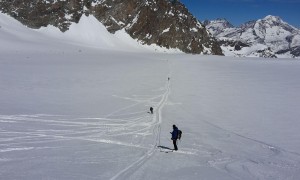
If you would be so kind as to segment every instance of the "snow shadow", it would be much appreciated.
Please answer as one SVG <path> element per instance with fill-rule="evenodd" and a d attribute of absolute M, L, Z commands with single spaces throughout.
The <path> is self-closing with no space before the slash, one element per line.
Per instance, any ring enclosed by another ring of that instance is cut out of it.
<path fill-rule="evenodd" d="M 163 146 L 162 146 L 158 146 L 156 147 L 168 150 L 175 150 L 170 148 L 169 147 Z"/>

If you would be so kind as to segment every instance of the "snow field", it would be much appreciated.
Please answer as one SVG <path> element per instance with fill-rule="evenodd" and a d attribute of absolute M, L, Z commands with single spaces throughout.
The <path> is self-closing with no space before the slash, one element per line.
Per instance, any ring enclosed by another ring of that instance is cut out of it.
<path fill-rule="evenodd" d="M 160 117 L 158 113 L 163 106 L 167 98 L 166 89 L 167 75 L 163 68 L 157 68 L 154 61 L 144 64 L 138 59 L 134 61 L 142 66 L 130 66 L 126 67 L 122 60 L 113 60 L 119 68 L 111 64 L 101 69 L 92 70 L 95 62 L 86 60 L 86 64 L 93 63 L 86 69 L 81 62 L 73 72 L 68 70 L 63 63 L 54 64 L 50 59 L 52 65 L 35 69 L 39 63 L 32 65 L 33 69 L 26 67 L 21 67 L 20 77 L 13 77 L 14 87 L 10 90 L 18 89 L 18 91 L 6 91 L 8 84 L 2 83 L 1 104 L 1 111 L 12 115 L 1 115 L 1 127 L 2 141 L 1 152 L 7 161 L 1 167 L 3 177 L 19 179 L 23 176 L 29 179 L 39 179 L 46 174 L 48 169 L 54 170 L 58 175 L 50 174 L 48 178 L 61 179 L 69 179 L 63 172 L 69 170 L 71 174 L 75 173 L 75 179 L 82 179 L 96 164 L 107 165 L 107 168 L 103 168 L 100 173 L 95 172 L 90 175 L 105 179 L 112 177 L 112 173 L 121 177 L 121 172 L 125 165 L 131 162 L 134 168 L 135 157 L 144 154 L 141 152 L 153 153 L 158 144 L 158 127 L 160 123 Z M 105 148 L 115 146 L 119 146 L 115 152 L 116 156 L 131 157 L 127 160 L 121 160 L 114 163 L 108 161 L 114 148 L 106 152 Z M 38 167 L 32 167 L 33 171 L 27 171 L 23 164 L 14 163 L 21 157 L 34 166 L 40 163 L 45 164 Z M 12 73 L 7 65 L 1 76 L 8 78 Z M 151 115 L 147 113 L 151 105 L 158 110 L 157 114 Z M 53 158 L 62 166 L 61 169 L 51 166 Z M 9 170 L 18 169 L 23 172 L 27 174 L 11 174 Z M 97 156 L 106 159 L 95 162 L 91 159 Z M 109 79 L 105 75 L 109 70 L 112 74 Z M 142 71 L 137 78 L 133 72 Z M 86 148 L 90 148 L 93 155 L 89 155 Z M 79 168 L 71 169 L 66 168 L 75 165 Z M 30 100 L 21 98 L 29 95 Z M 48 114 L 34 114 L 38 111 Z M 55 70 L 62 68 L 61 74 Z M 166 61 L 156 62 L 165 65 Z M 48 77 L 44 76 L 42 72 L 48 73 Z M 25 116 L 26 111 L 33 114 Z M 152 75 L 153 67 L 157 72 Z M 114 88 L 107 84 L 116 84 Z M 105 170 L 108 172 L 114 169 L 111 173 L 105 174 Z M 10 114 L 17 111 L 19 115 Z M 31 161 L 32 156 L 38 160 Z M 156 77 L 161 76 L 161 81 Z M 148 82 L 156 82 L 152 85 Z M 7 103 L 15 101 L 15 104 Z M 150 80 L 144 82 L 145 78 Z M 156 87 L 157 83 L 162 85 Z M 74 155 L 68 157 L 69 153 Z M 125 63 L 130 63 L 130 59 Z M 60 82 L 56 81 L 61 78 Z M 55 111 L 58 115 L 53 114 Z M 95 153 L 98 148 L 99 152 Z M 14 153 L 13 157 L 9 156 Z"/>
<path fill-rule="evenodd" d="M 162 54 L 150 52 L 141 47 L 129 49 L 122 45 L 129 43 L 126 38 L 117 46 L 118 35 L 112 36 L 101 31 L 101 26 L 96 25 L 103 36 L 104 40 L 91 32 L 91 39 L 82 33 L 81 24 L 75 25 L 72 35 L 62 35 L 49 29 L 37 30 L 30 30 L 4 15 L 0 14 L 0 48 L 0 179 L 73 179 L 243 179 L 290 179 L 297 180 L 300 176 L 300 136 L 299 132 L 300 86 L 300 62 L 291 60 L 279 60 L 186 55 L 182 54 Z M 170 132 L 174 123 L 183 131 L 182 140 L 178 142 L 179 151 L 172 152 L 172 143 L 170 139 Z M 82 23 L 89 27 L 96 24 L 92 18 L 86 18 Z M 154 107 L 154 114 L 148 114 L 150 106 Z"/>

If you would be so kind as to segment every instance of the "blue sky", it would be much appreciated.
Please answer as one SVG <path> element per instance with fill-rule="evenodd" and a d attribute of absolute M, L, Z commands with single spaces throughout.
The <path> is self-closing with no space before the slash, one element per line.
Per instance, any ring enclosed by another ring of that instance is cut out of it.
<path fill-rule="evenodd" d="M 284 21 L 296 27 L 300 28 L 300 0 L 179 0 L 187 6 L 191 13 L 197 17 L 201 21 L 208 19 L 210 20 L 218 18 L 225 18 L 234 25 L 237 26 L 241 24 L 250 20 L 254 20 L 261 19 L 268 15 L 272 15 L 281 17 Z"/>

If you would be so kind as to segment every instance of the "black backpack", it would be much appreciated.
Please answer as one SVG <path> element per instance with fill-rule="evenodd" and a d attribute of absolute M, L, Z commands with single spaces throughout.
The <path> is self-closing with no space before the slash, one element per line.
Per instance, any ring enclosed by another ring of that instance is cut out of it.
<path fill-rule="evenodd" d="M 178 130 L 178 139 L 180 140 L 182 135 L 182 131 L 180 130 Z"/>

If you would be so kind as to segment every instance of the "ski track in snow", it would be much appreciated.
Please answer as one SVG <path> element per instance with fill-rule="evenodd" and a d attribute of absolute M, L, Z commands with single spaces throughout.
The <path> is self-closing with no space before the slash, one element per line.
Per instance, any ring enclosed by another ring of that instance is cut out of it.
<path fill-rule="evenodd" d="M 97 135 L 100 131 L 104 135 L 109 135 L 113 132 L 117 132 L 129 128 L 134 128 L 134 124 L 141 120 L 147 121 L 149 116 L 143 115 L 135 119 L 126 119 L 128 120 L 120 119 L 98 118 L 80 118 L 68 119 L 68 116 L 61 119 L 51 119 L 51 116 L 37 115 L 0 115 L 0 122 L 8 125 L 12 123 L 21 125 L 26 124 L 39 123 L 46 127 L 43 129 L 25 129 L 17 131 L 11 131 L 1 128 L 0 146 L 14 146 L 23 145 L 27 143 L 30 144 L 37 141 L 34 139 L 45 138 L 50 139 L 46 141 L 67 140 L 80 140 L 100 142 L 104 143 L 113 144 L 123 145 L 128 146 L 138 147 L 140 146 L 120 142 L 111 140 L 99 139 L 99 135 Z M 17 148 L 5 148 L 7 149 L 0 148 L 0 152 L 5 152 L 10 151 L 34 149 L 31 147 L 19 147 Z M 136 134 L 140 130 L 128 132 L 127 134 Z M 118 133 L 120 134 L 114 134 L 115 136 L 122 135 L 127 133 Z M 49 126 L 53 126 L 52 129 L 47 127 Z M 23 142 L 14 142 L 18 140 Z M 107 121 L 111 122 L 108 125 Z M 144 126 L 149 124 L 145 123 Z M 86 121 L 90 120 L 90 122 Z"/>
<path fill-rule="evenodd" d="M 167 101 L 171 92 L 169 80 L 165 85 L 158 90 L 156 95 L 132 95 L 128 97 L 113 95 L 113 98 L 117 98 L 132 102 L 131 104 L 116 109 L 109 113 L 99 117 L 75 117 L 64 115 L 38 114 L 28 115 L 0 115 L 0 162 L 6 163 L 19 160 L 5 155 L 10 153 L 31 152 L 44 149 L 61 149 L 66 147 L 62 144 L 59 146 L 46 145 L 52 142 L 81 141 L 128 147 L 140 150 L 141 154 L 134 156 L 135 159 L 121 166 L 110 176 L 112 180 L 119 179 L 130 179 L 132 175 L 136 172 L 157 152 L 167 152 L 171 151 L 160 147 L 161 136 L 162 110 L 166 105 L 172 104 Z M 181 148 L 177 153 L 182 155 L 199 157 L 203 159 L 207 156 L 207 161 L 200 163 L 232 176 L 232 179 L 240 179 L 247 174 L 246 179 L 252 178 L 266 177 L 259 174 L 252 169 L 263 167 L 274 171 L 275 168 L 295 171 L 299 169 L 296 163 L 300 155 L 294 152 L 290 152 L 280 147 L 274 146 L 268 143 L 245 136 L 229 130 L 205 120 L 201 121 L 211 127 L 211 132 L 216 132 L 220 135 L 228 134 L 230 140 L 243 144 L 249 143 L 249 146 L 254 145 L 258 146 L 256 150 L 258 155 L 254 156 L 245 155 L 242 153 L 237 155 L 231 154 L 215 146 L 207 146 L 200 144 L 201 148 Z M 148 106 L 154 105 L 156 112 L 152 115 L 146 112 L 138 110 L 132 111 L 135 107 Z M 143 143 L 145 137 L 152 138 L 150 144 Z M 89 179 L 98 179 L 94 177 L 86 176 Z M 77 176 L 85 176 L 85 174 L 80 174 Z M 297 157 L 294 161 L 291 157 Z M 76 176 L 76 173 L 68 176 Z M 171 77 L 171 73 L 167 76 Z M 159 146 L 159 151 L 156 150 Z M 169 73 L 171 71 L 169 66 Z M 122 139 L 123 136 L 127 137 Z"/>
<path fill-rule="evenodd" d="M 163 94 L 161 99 L 156 108 L 157 110 L 154 114 L 152 124 L 151 122 L 151 127 L 153 127 L 154 141 L 153 146 L 142 156 L 137 160 L 131 164 L 111 178 L 111 180 L 121 179 L 125 179 L 129 177 L 132 173 L 139 169 L 141 165 L 145 163 L 146 161 L 152 157 L 155 152 L 156 148 L 160 146 L 160 135 L 162 119 L 162 115 L 161 117 L 163 107 L 166 105 L 170 91 L 170 81 L 167 81 L 166 85 L 165 86 L 165 93 Z M 170 73 L 169 76 L 170 78 Z"/>
<path fill-rule="evenodd" d="M 265 142 L 258 140 L 242 135 L 235 132 L 230 131 L 214 124 L 204 120 L 201 120 L 204 122 L 216 128 L 229 133 L 229 134 L 234 135 L 238 137 L 242 138 L 246 140 L 254 142 L 262 145 L 263 148 L 267 148 L 268 149 L 276 155 L 282 153 L 280 152 L 284 152 L 286 153 L 295 155 L 300 157 L 300 154 L 296 152 L 291 152 L 284 149 L 280 147 L 275 146 Z"/>
<path fill-rule="evenodd" d="M 0 162 L 5 163 L 18 160 L 4 156 L 8 153 L 31 152 L 46 149 L 61 149 L 65 146 L 45 146 L 49 143 L 54 142 L 74 141 L 78 142 L 82 141 L 128 147 L 141 150 L 142 154 L 134 157 L 135 159 L 117 169 L 114 175 L 110 176 L 112 180 L 119 179 L 130 179 L 132 175 L 140 169 L 147 161 L 153 157 L 156 152 L 171 152 L 171 150 L 164 149 L 160 146 L 161 137 L 162 109 L 167 105 L 172 104 L 167 101 L 171 91 L 170 86 L 170 80 L 156 92 L 160 94 L 150 95 L 132 95 L 129 97 L 114 95 L 112 97 L 132 102 L 131 104 L 114 110 L 100 117 L 75 117 L 64 115 L 38 114 L 28 115 L 0 115 Z M 299 154 L 295 152 L 290 152 L 284 149 L 259 140 L 254 139 L 229 130 L 205 120 L 200 120 L 205 124 L 220 134 L 228 134 L 231 140 L 241 143 L 258 144 L 258 155 L 253 157 L 248 156 L 244 157 L 242 153 L 239 155 L 235 155 L 225 152 L 218 147 L 201 145 L 201 148 L 181 148 L 177 153 L 182 155 L 200 157 L 208 157 L 207 161 L 202 163 L 207 166 L 229 175 L 234 179 L 240 179 L 247 174 L 247 178 L 252 177 L 256 179 L 263 176 L 258 175 L 251 168 L 266 167 L 273 171 L 275 169 L 285 169 L 294 171 L 298 169 L 297 164 L 289 160 L 291 156 L 299 159 Z M 132 111 L 131 108 L 143 106 L 148 106 L 154 105 L 156 112 L 152 115 L 144 111 Z M 143 143 L 145 137 L 149 137 L 153 138 L 150 144 Z M 98 179 L 94 177 L 86 176 L 89 179 Z M 169 65 L 169 78 L 171 70 Z M 68 174 L 71 176 L 76 176 L 76 174 Z M 83 173 L 77 176 L 85 176 Z M 127 137 L 122 139 L 122 135 Z"/>
<path fill-rule="evenodd" d="M 252 177 L 254 179 L 264 179 L 267 177 L 269 178 L 273 176 L 275 177 L 271 179 L 282 179 L 288 177 L 288 176 L 280 174 L 280 171 L 284 170 L 297 172 L 299 169 L 299 164 L 300 154 L 296 152 L 292 152 L 280 147 L 249 137 L 240 134 L 226 129 L 212 123 L 206 120 L 201 120 L 203 123 L 208 125 L 212 130 L 224 135 L 224 137 L 228 136 L 230 141 L 243 144 L 247 144 L 247 147 L 241 147 L 241 150 L 246 150 L 252 146 L 256 146 L 256 153 L 258 154 L 253 154 L 252 157 L 248 155 L 244 157 L 243 153 L 239 154 L 232 154 L 222 150 L 217 147 L 205 147 L 201 145 L 202 153 L 199 149 L 195 149 L 195 152 L 191 151 L 194 149 L 188 149 L 188 153 L 184 153 L 191 155 L 201 157 L 205 156 L 205 153 L 210 153 L 209 158 L 206 163 L 208 167 L 209 166 L 232 177 L 232 179 L 240 179 L 244 176 L 246 178 Z M 258 169 L 260 166 L 263 173 L 260 174 L 252 170 L 253 166 Z M 267 170 L 271 172 L 263 172 Z M 248 176 L 244 175 L 248 174 Z M 277 174 L 277 176 L 273 174 Z"/>
<path fill-rule="evenodd" d="M 135 103 L 116 110 L 102 117 L 75 117 L 64 115 L 36 114 L 30 115 L 0 115 L 0 123 L 4 125 L 0 130 L 0 154 L 18 151 L 33 151 L 41 149 L 62 148 L 64 147 L 47 147 L 41 145 L 53 142 L 60 142 L 73 140 L 78 141 L 84 141 L 117 145 L 146 150 L 146 153 L 140 157 L 135 161 L 114 175 L 111 179 L 124 179 L 137 170 L 141 164 L 145 163 L 155 152 L 160 143 L 160 125 L 162 122 L 161 112 L 167 101 L 170 90 L 170 83 L 168 80 L 164 87 L 160 88 L 159 92 L 164 90 L 163 94 L 157 95 L 134 95 L 131 97 L 122 97 L 114 94 L 113 97 L 128 100 Z M 130 108 L 147 104 L 148 108 L 152 104 L 156 104 L 154 114 L 144 111 L 131 112 Z M 113 137 L 121 136 L 128 135 L 141 138 L 140 140 L 134 143 L 127 140 L 118 140 Z M 153 136 L 151 148 L 142 144 L 144 136 Z M 13 161 L 11 159 L 1 158 L 0 161 L 5 162 Z M 23 128 L 10 129 L 12 124 L 16 127 L 21 127 Z"/>

